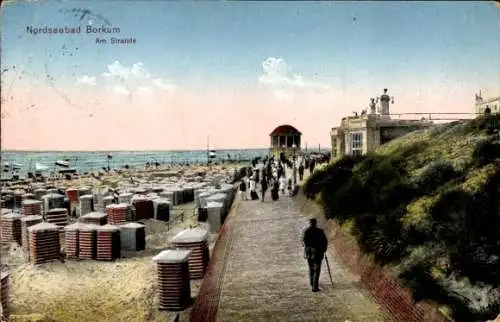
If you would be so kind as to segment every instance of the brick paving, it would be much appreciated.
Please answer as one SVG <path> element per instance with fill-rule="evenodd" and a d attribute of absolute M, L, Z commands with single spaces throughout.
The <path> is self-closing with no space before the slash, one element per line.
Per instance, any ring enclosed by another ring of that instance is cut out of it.
<path fill-rule="evenodd" d="M 191 321 L 245 322 L 272 321 L 348 321 L 352 322 L 371 321 L 385 321 L 377 305 L 359 283 L 335 257 L 334 253 L 330 248 L 328 257 L 334 284 L 330 282 L 325 261 L 323 263 L 320 285 L 321 292 L 313 293 L 310 289 L 306 262 L 303 257 L 303 249 L 301 243 L 302 232 L 308 225 L 308 217 L 298 212 L 292 199 L 287 196 L 280 196 L 280 201 L 238 201 L 221 234 L 220 241 L 216 246 L 209 271 L 191 312 Z"/>

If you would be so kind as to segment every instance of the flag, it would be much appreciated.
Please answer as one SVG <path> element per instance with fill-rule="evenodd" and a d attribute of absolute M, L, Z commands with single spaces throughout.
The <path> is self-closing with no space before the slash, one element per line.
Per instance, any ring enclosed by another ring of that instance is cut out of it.
<path fill-rule="evenodd" d="M 209 157 L 212 158 L 216 158 L 216 151 L 215 150 L 211 150 L 209 153 Z"/>

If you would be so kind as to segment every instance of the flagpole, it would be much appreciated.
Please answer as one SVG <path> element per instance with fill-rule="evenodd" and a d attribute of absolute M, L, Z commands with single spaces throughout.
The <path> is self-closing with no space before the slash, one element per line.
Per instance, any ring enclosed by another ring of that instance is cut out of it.
<path fill-rule="evenodd" d="M 207 135 L 207 145 L 206 149 L 207 159 L 207 165 L 209 165 L 210 158 L 209 151 L 209 135 Z"/>

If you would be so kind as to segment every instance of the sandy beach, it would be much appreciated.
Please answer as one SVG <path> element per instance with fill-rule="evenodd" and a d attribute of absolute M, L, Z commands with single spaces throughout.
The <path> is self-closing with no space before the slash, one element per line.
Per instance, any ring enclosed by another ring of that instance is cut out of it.
<path fill-rule="evenodd" d="M 159 311 L 157 307 L 158 302 L 155 265 L 152 260 L 153 256 L 168 248 L 172 237 L 184 229 L 197 226 L 208 230 L 207 223 L 198 223 L 195 202 L 173 206 L 169 223 L 152 219 L 140 220 L 146 227 L 146 250 L 137 252 L 122 252 L 123 258 L 110 262 L 75 260 L 64 260 L 35 265 L 25 262 L 22 247 L 14 243 L 2 246 L 1 259 L 3 270 L 10 272 L 10 303 L 11 321 L 165 321 L 175 317 L 176 313 Z M 210 170 L 206 167 L 180 167 L 147 171 L 139 170 L 130 170 L 125 173 L 104 176 L 100 181 L 89 177 L 68 181 L 56 181 L 53 185 L 57 187 L 82 186 L 123 189 L 132 186 L 146 187 L 159 184 L 167 179 L 172 181 L 193 180 L 202 173 L 206 178 L 232 176 L 235 166 L 213 166 Z M 196 296 L 201 280 L 191 282 L 192 297 Z M 217 235 L 212 232 L 209 236 L 209 246 L 212 251 Z M 190 309 L 180 313 L 182 317 L 186 317 Z M 17 189 L 25 187 L 10 187 Z"/>

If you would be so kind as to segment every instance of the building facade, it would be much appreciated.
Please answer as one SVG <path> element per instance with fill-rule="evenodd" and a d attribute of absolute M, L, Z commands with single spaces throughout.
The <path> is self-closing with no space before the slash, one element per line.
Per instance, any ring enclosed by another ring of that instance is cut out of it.
<path fill-rule="evenodd" d="M 364 111 L 359 115 L 343 118 L 339 127 L 332 128 L 331 133 L 332 155 L 332 160 L 340 158 L 346 155 L 363 155 L 373 151 L 383 144 L 416 130 L 427 128 L 433 124 L 431 121 L 419 120 L 394 120 L 390 118 L 389 102 L 394 103 L 393 98 L 387 95 L 387 89 L 384 89 L 384 93 L 376 100 L 372 98 L 369 106 L 368 113 Z M 380 107 L 376 108 L 376 102 L 380 102 Z"/>
<path fill-rule="evenodd" d="M 394 139 L 405 135 L 416 130 L 423 129 L 432 125 L 432 121 L 396 120 L 384 119 L 377 115 L 366 114 L 358 117 L 347 117 L 343 118 L 340 126 L 332 129 L 331 133 L 332 151 L 332 159 L 337 159 L 347 155 L 363 155 L 372 152 L 380 146 Z"/>
<path fill-rule="evenodd" d="M 290 157 L 301 152 L 301 137 L 302 133 L 292 126 L 287 124 L 276 127 L 270 134 L 270 153 L 278 159 L 282 153 L 286 156 Z"/>
<path fill-rule="evenodd" d="M 487 99 L 483 99 L 483 98 L 480 92 L 479 94 L 476 94 L 475 103 L 475 113 L 479 115 L 480 115 L 484 114 L 487 109 L 489 108 L 490 113 L 494 114 L 499 113 L 500 113 L 500 96 L 495 97 Z"/>

